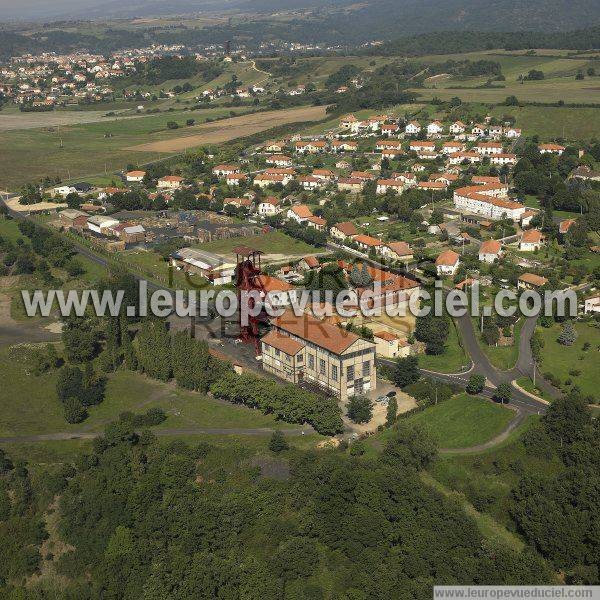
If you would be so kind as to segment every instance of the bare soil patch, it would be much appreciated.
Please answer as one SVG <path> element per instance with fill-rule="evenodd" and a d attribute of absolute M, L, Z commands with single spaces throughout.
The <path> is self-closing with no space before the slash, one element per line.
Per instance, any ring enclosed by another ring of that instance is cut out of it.
<path fill-rule="evenodd" d="M 186 135 L 168 140 L 156 141 L 130 147 L 125 150 L 145 152 L 176 152 L 205 144 L 216 144 L 251 135 L 288 123 L 322 120 L 326 115 L 326 107 L 320 106 L 318 107 L 306 107 L 276 111 L 271 111 L 238 116 L 216 122 L 204 123 L 191 128 L 195 133 L 194 135 Z"/>

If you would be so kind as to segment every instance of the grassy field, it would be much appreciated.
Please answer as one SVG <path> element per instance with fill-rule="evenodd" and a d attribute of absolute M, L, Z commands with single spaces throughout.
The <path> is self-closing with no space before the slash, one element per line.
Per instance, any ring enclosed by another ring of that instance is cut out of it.
<path fill-rule="evenodd" d="M 458 95 L 463 101 L 493 103 L 502 102 L 508 95 L 514 95 L 523 101 L 555 102 L 560 100 L 575 103 L 586 103 L 593 102 L 600 83 L 600 77 L 587 77 L 582 80 L 576 80 L 575 76 L 579 70 L 585 71 L 588 66 L 592 64 L 589 57 L 581 57 L 569 58 L 560 56 L 515 54 L 497 50 L 491 50 L 486 52 L 420 57 L 413 60 L 421 62 L 438 63 L 448 60 L 493 60 L 501 65 L 505 81 L 494 83 L 495 88 L 477 88 L 485 83 L 486 77 L 461 78 L 457 77 L 437 78 L 434 83 L 429 83 L 428 89 L 423 91 L 423 99 L 429 99 L 435 96 L 445 100 Z M 546 77 L 542 80 L 520 82 L 518 78 L 533 69 L 542 71 Z M 462 87 L 467 89 L 456 89 Z"/>
<path fill-rule="evenodd" d="M 458 448 L 474 446 L 488 441 L 502 432 L 514 416 L 514 412 L 490 401 L 465 394 L 461 394 L 416 414 L 407 419 L 410 423 L 423 425 L 442 448 Z"/>
<path fill-rule="evenodd" d="M 516 126 L 522 128 L 525 136 L 539 135 L 541 140 L 548 140 L 559 137 L 567 139 L 580 140 L 586 140 L 600 135 L 600 109 L 596 108 L 537 107 L 530 106 L 522 107 L 495 107 L 491 112 L 492 116 L 501 117 L 505 115 L 510 115 L 516 117 Z"/>
<path fill-rule="evenodd" d="M 527 376 L 517 378 L 516 383 L 522 388 L 528 392 L 538 396 L 546 400 L 551 401 L 552 399 L 551 397 L 534 385 L 532 379 Z"/>
<path fill-rule="evenodd" d="M 224 117 L 230 115 L 230 109 L 219 108 L 194 111 L 177 111 L 111 121 L 64 126 L 1 132 L 2 161 L 0 161 L 0 188 L 17 189 L 25 182 L 37 180 L 44 176 L 58 176 L 65 180 L 88 175 L 111 173 L 126 166 L 128 162 L 139 164 L 161 157 L 155 152 L 133 152 L 125 149 L 141 143 L 171 139 L 194 133 L 194 127 L 185 127 L 186 120 L 192 118 L 201 124 L 208 118 Z M 180 129 L 169 130 L 166 125 L 169 120 L 180 124 Z M 237 109 L 236 114 L 245 111 Z"/>
<path fill-rule="evenodd" d="M 163 408 L 169 417 L 158 429 L 206 427 L 211 428 L 276 428 L 287 429 L 294 427 L 257 411 L 219 401 L 197 393 L 181 390 L 172 385 L 160 383 L 133 372 L 120 371 L 110 376 L 104 401 L 97 406 L 89 407 L 89 418 L 82 423 L 71 425 L 65 421 L 61 405 L 55 393 L 56 373 L 36 377 L 30 373 L 30 352 L 26 347 L 1 347 L 0 352 L 0 366 L 6 375 L 0 401 L 0 409 L 3 415 L 0 424 L 0 436 L 15 436 L 62 432 L 101 431 L 106 424 L 116 419 L 122 411 L 144 412 L 153 407 Z"/>
<path fill-rule="evenodd" d="M 600 400 L 600 374 L 598 370 L 600 339 L 600 330 L 587 323 L 575 323 L 575 329 L 578 335 L 577 339 L 573 346 L 563 346 L 556 341 L 562 329 L 560 324 L 547 329 L 543 328 L 538 329 L 545 343 L 542 353 L 542 362 L 539 369 L 543 372 L 550 372 L 560 379 L 563 386 L 566 380 L 571 379 L 573 385 L 577 385 L 584 395 L 590 395 Z M 580 371 L 580 375 L 572 375 L 568 373 L 573 370 Z M 586 342 L 591 346 L 584 352 L 583 347 Z"/>
<path fill-rule="evenodd" d="M 520 331 L 523 324 L 522 319 L 516 323 L 514 330 L 514 343 L 510 346 L 489 346 L 482 340 L 480 340 L 480 344 L 492 364 L 500 370 L 509 370 L 514 367 L 518 358 L 519 348 L 519 341 Z"/>
<path fill-rule="evenodd" d="M 512 527 L 506 504 L 511 489 L 518 482 L 522 468 L 526 467 L 529 472 L 536 471 L 551 475 L 560 471 L 562 467 L 558 459 L 550 461 L 527 454 L 520 440 L 522 435 L 540 418 L 532 415 L 525 423 L 512 433 L 504 443 L 484 452 L 462 455 L 441 455 L 429 469 L 429 474 L 444 486 L 462 495 L 480 511 L 490 515 L 501 524 Z"/>
<path fill-rule="evenodd" d="M 17 222 L 12 219 L 8 219 L 4 216 L 0 216 L 0 235 L 1 237 L 14 243 L 19 239 L 23 238 L 18 228 Z"/>
<path fill-rule="evenodd" d="M 419 356 L 419 364 L 420 368 L 443 373 L 456 373 L 461 371 L 470 362 L 468 357 L 460 344 L 459 335 L 454 324 L 450 328 L 449 335 L 446 344 L 444 354 L 436 356 L 423 354 Z"/>
<path fill-rule="evenodd" d="M 318 249 L 304 242 L 292 238 L 281 232 L 273 231 L 266 234 L 246 237 L 242 238 L 233 238 L 218 240 L 197 245 L 197 247 L 211 252 L 223 254 L 230 254 L 234 247 L 242 245 L 271 254 L 280 254 L 288 256 L 303 256 L 309 254 L 315 253 Z"/>

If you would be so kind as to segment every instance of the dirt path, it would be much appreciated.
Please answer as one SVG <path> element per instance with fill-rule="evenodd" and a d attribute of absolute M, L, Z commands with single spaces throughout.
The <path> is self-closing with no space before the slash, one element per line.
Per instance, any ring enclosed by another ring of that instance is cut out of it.
<path fill-rule="evenodd" d="M 276 430 L 273 428 L 216 428 L 195 427 L 191 428 L 182 428 L 150 429 L 158 437 L 178 436 L 189 435 L 237 435 L 260 436 L 270 436 Z M 0 443 L 36 443 L 50 441 L 62 441 L 80 439 L 93 439 L 102 435 L 104 432 L 92 432 L 80 431 L 78 432 L 60 432 L 44 434 L 0 437 Z M 311 429 L 307 427 L 302 429 L 284 429 L 280 430 L 284 435 L 295 437 L 311 433 Z"/>
<path fill-rule="evenodd" d="M 217 144 L 264 131 L 284 124 L 320 120 L 326 116 L 326 108 L 322 106 L 316 107 L 305 107 L 275 111 L 270 111 L 238 116 L 214 122 L 201 124 L 187 129 L 195 132 L 195 135 L 187 135 L 168 140 L 156 141 L 125 148 L 127 150 L 146 152 L 178 152 L 204 144 Z"/>

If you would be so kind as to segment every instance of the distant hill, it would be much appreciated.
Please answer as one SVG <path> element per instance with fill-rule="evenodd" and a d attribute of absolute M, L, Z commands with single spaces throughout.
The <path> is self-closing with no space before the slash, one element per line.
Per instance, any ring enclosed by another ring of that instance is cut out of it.
<path fill-rule="evenodd" d="M 383 0 L 364 0 L 360 2 L 353 0 L 246 0 L 238 6 L 251 12 L 270 12 L 279 10 L 318 9 L 324 12 L 333 11 L 327 20 L 353 28 L 358 27 L 366 29 L 372 35 L 388 38 L 397 37 L 399 33 L 420 33 L 444 30 L 515 31 L 533 30 L 544 31 L 562 31 L 600 24 L 600 2 L 596 0 Z"/>
<path fill-rule="evenodd" d="M 447 30 L 462 31 L 525 31 L 529 30 L 549 32 L 571 30 L 600 24 L 600 2 L 596 0 L 189 0 L 133 0 L 125 4 L 119 0 L 58 0 L 52 3 L 42 3 L 25 0 L 20 3 L 13 3 L 3 11 L 5 18 L 17 17 L 103 19 L 118 17 L 123 18 L 189 14 L 209 12 L 223 14 L 255 14 L 267 19 L 283 12 L 295 14 L 303 13 L 298 20 L 307 20 L 311 27 L 305 34 L 313 39 L 316 35 L 330 41 L 333 34 L 339 42 L 367 41 L 373 39 L 392 39 L 407 35 Z"/>

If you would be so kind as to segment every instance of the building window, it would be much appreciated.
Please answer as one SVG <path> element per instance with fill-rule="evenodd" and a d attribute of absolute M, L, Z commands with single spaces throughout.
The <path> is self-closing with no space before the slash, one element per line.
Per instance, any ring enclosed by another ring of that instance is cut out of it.
<path fill-rule="evenodd" d="M 331 377 L 333 381 L 337 381 L 338 379 L 338 367 L 334 365 L 332 365 L 331 373 Z"/>
<path fill-rule="evenodd" d="M 349 381 L 353 381 L 355 376 L 354 367 L 353 365 L 347 367 L 347 380 Z"/>
<path fill-rule="evenodd" d="M 368 361 L 363 363 L 363 376 L 367 376 L 370 375 L 370 364 L 372 364 Z"/>
<path fill-rule="evenodd" d="M 308 362 L 309 369 L 314 370 L 314 355 L 310 354 L 308 356 L 309 362 L 309 364 Z"/>
<path fill-rule="evenodd" d="M 320 374 L 324 375 L 326 371 L 326 365 L 325 360 L 321 359 L 319 359 L 319 370 Z"/>
<path fill-rule="evenodd" d="M 275 356 L 279 357 L 280 356 L 280 352 L 279 349 L 275 349 Z"/>
<path fill-rule="evenodd" d="M 303 356 L 302 354 L 298 354 L 296 359 L 298 363 L 302 363 L 303 361 Z"/>

